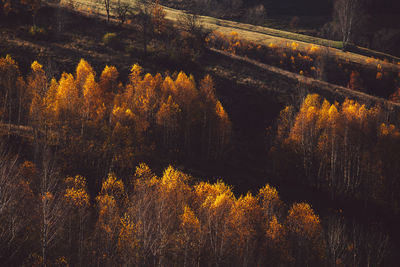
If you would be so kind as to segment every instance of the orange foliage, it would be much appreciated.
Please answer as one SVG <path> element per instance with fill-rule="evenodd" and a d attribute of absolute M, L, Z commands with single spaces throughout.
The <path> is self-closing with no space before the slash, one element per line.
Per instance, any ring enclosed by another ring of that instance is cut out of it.
<path fill-rule="evenodd" d="M 393 64 L 389 68 L 389 63 L 384 61 L 380 61 L 373 58 L 365 58 L 366 66 L 359 68 L 360 73 L 352 72 L 349 83 L 344 74 L 349 75 L 349 69 L 355 68 L 351 58 L 342 59 L 329 48 L 321 49 L 322 46 L 311 44 L 307 46 L 302 45 L 300 49 L 300 43 L 294 41 L 290 43 L 285 41 L 270 43 L 267 45 L 258 45 L 253 42 L 240 37 L 236 31 L 229 34 L 224 34 L 215 30 L 206 39 L 206 43 L 209 47 L 245 57 L 270 65 L 285 69 L 294 73 L 299 73 L 302 75 L 319 79 L 328 79 L 325 75 L 321 76 L 321 74 L 326 72 L 326 63 L 330 61 L 329 66 L 331 70 L 329 76 L 329 82 L 340 85 L 346 85 L 347 82 L 349 88 L 361 91 L 365 85 L 370 91 L 375 90 L 379 93 L 378 89 L 390 90 L 393 88 L 388 88 L 388 84 L 395 85 L 394 79 L 392 77 L 398 73 L 399 68 Z M 378 83 L 371 83 L 362 84 L 361 78 L 366 81 L 371 77 L 370 68 L 376 66 L 376 80 L 382 81 Z M 372 84 L 375 87 L 368 87 Z"/>
<path fill-rule="evenodd" d="M 236 199 L 232 192 L 231 187 L 220 181 L 216 183 L 200 182 L 191 186 L 189 176 L 176 170 L 170 166 L 165 170 L 162 178 L 156 177 L 146 164 L 141 164 L 137 169 L 135 176 L 138 179 L 132 193 L 133 201 L 127 215 L 135 230 L 135 241 L 139 246 L 135 248 L 139 251 L 144 250 L 148 240 L 153 240 L 155 246 L 163 250 L 171 246 L 177 251 L 186 251 L 182 256 L 184 261 L 195 263 L 198 256 L 202 253 L 213 262 L 222 263 L 253 264 L 258 257 L 257 251 L 264 245 L 268 252 L 281 255 L 273 257 L 280 260 L 274 261 L 269 258 L 265 265 L 281 261 L 290 262 L 297 256 L 288 249 L 289 245 L 296 246 L 287 236 L 294 233 L 296 241 L 302 239 L 310 244 L 319 245 L 321 230 L 319 219 L 308 204 L 294 204 L 285 220 L 278 209 L 270 209 L 270 220 L 263 216 L 263 206 L 270 205 L 281 206 L 277 191 L 268 185 L 261 189 L 259 195 L 255 197 L 249 193 Z M 148 234 L 149 229 L 161 236 L 159 240 Z M 311 250 L 321 256 L 323 246 Z M 279 222 L 277 218 L 281 218 L 284 222 Z M 265 243 L 259 243 L 261 237 Z M 136 223 L 137 227 L 132 224 Z"/>
<path fill-rule="evenodd" d="M 386 158 L 384 147 L 392 145 L 392 154 L 397 148 L 396 144 L 399 134 L 398 127 L 387 122 L 381 107 L 369 107 L 356 101 L 347 99 L 342 104 L 336 103 L 332 104 L 317 95 L 313 94 L 306 97 L 297 115 L 291 117 L 287 115 L 288 107 L 281 112 L 280 126 L 278 126 L 278 146 L 285 155 L 294 157 L 301 166 L 298 171 L 304 173 L 302 177 L 310 184 L 319 188 L 324 188 L 330 192 L 332 200 L 338 195 L 351 195 L 356 198 L 379 199 L 387 199 L 383 192 L 393 186 L 387 187 L 382 180 L 375 178 L 384 176 L 386 180 L 391 180 L 393 175 L 389 170 L 390 166 L 383 162 L 382 157 Z M 360 194 L 360 188 L 369 193 Z M 397 201 L 393 195 L 390 202 Z M 276 153 L 277 147 L 270 153 Z"/>
<path fill-rule="evenodd" d="M 117 91 L 118 79 L 119 74 L 117 70 L 114 66 L 108 67 L 110 66 L 106 66 L 101 74 L 99 83 L 100 87 L 100 90 L 105 100 L 105 102 L 106 106 L 110 105 L 114 96 L 114 95 Z"/>
<path fill-rule="evenodd" d="M 65 144 L 78 141 L 84 147 L 83 152 L 98 153 L 102 149 L 111 149 L 113 162 L 121 168 L 134 168 L 130 163 L 133 157 L 147 155 L 157 150 L 173 153 L 193 154 L 199 152 L 206 157 L 214 158 L 222 156 L 229 144 L 231 129 L 231 123 L 228 115 L 216 96 L 214 85 L 211 76 L 206 76 L 198 88 L 193 77 L 181 72 L 177 75 L 175 81 L 168 76 L 145 74 L 139 65 L 133 65 L 127 84 L 123 85 L 118 79 L 119 73 L 115 67 L 106 66 L 98 79 L 89 63 L 82 59 L 77 66 L 75 74 L 63 73 L 58 81 L 53 78 L 49 84 L 43 67 L 36 61 L 31 64 L 32 72 L 28 77 L 26 86 L 15 62 L 10 56 L 0 59 L 0 74 L 10 78 L 0 80 L 1 84 L 10 80 L 9 84 L 4 84 L 5 88 L 14 88 L 17 83 L 21 110 L 17 114 L 19 118 L 23 118 L 24 104 L 28 102 L 31 123 L 46 129 L 46 138 L 50 136 L 52 141 Z M 8 108 L 15 108 L 19 105 L 10 105 L 8 99 L 0 111 L 1 116 L 11 113 Z M 202 139 L 200 143 L 196 141 L 198 137 Z M 110 138 L 105 138 L 108 134 Z"/>
<path fill-rule="evenodd" d="M 78 207 L 82 207 L 89 206 L 89 195 L 87 191 L 86 179 L 83 177 L 79 175 L 78 175 L 74 177 L 70 177 L 66 178 L 65 183 L 66 183 L 68 187 L 67 188 L 64 196 L 68 202 L 72 203 L 74 206 Z"/>
<path fill-rule="evenodd" d="M 76 68 L 76 74 L 75 74 L 77 86 L 81 93 L 85 90 L 84 89 L 83 87 L 88 77 L 88 76 L 92 75 L 94 80 L 94 78 L 95 74 L 93 69 L 88 62 L 83 59 L 82 58 Z"/>

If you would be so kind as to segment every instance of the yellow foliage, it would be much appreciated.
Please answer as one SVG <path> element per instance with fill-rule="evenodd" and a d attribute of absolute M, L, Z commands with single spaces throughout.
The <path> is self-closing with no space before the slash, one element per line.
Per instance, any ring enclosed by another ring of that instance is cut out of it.
<path fill-rule="evenodd" d="M 229 34 L 234 38 L 238 37 L 238 33 L 234 31 L 233 31 Z"/>
<path fill-rule="evenodd" d="M 119 75 L 119 74 L 115 66 L 110 66 L 106 65 L 106 66 L 102 72 L 100 78 L 100 80 L 105 81 L 116 81 Z"/>
<path fill-rule="evenodd" d="M 85 178 L 79 175 L 78 175 L 74 177 L 70 177 L 66 178 L 65 182 L 67 185 L 66 193 L 64 195 L 67 201 L 78 207 L 82 207 L 89 206 L 89 195 L 87 191 L 87 187 L 86 180 Z"/>
<path fill-rule="evenodd" d="M 83 189 L 68 188 L 66 191 L 65 195 L 64 195 L 67 200 L 67 201 L 72 202 L 75 206 L 79 207 L 88 206 L 89 202 L 89 197 L 86 191 Z"/>
<path fill-rule="evenodd" d="M 372 115 L 375 111 L 374 109 L 366 110 L 368 109 L 364 106 L 366 105 L 361 105 L 357 102 L 353 100 L 349 100 L 347 99 L 342 105 L 342 112 L 345 117 L 347 121 L 351 121 L 356 120 L 361 121 L 367 118 L 369 116 L 367 115 Z"/>
<path fill-rule="evenodd" d="M 59 267 L 64 266 L 64 267 L 68 267 L 70 266 L 66 258 L 64 257 L 66 256 L 60 256 L 62 257 L 58 257 L 55 262 L 55 266 Z"/>
<path fill-rule="evenodd" d="M 228 116 L 223 107 L 220 101 L 217 101 L 216 104 L 215 111 L 218 117 L 223 120 L 229 120 Z"/>
<path fill-rule="evenodd" d="M 278 193 L 278 191 L 273 187 L 268 184 L 265 185 L 265 186 L 260 189 L 258 195 L 258 199 L 262 202 L 268 203 L 272 203 L 280 200 Z"/>
<path fill-rule="evenodd" d="M 132 258 L 132 254 L 137 247 L 138 249 L 138 241 L 136 238 L 137 228 L 132 219 L 126 212 L 122 218 L 120 218 L 120 230 L 118 236 L 118 246 L 119 250 L 125 250 Z"/>
<path fill-rule="evenodd" d="M 162 85 L 162 89 L 164 94 L 167 95 L 171 94 L 173 95 L 177 95 L 177 89 L 176 89 L 174 81 L 170 78 L 172 77 L 167 76 L 164 80 L 163 84 Z"/>
<path fill-rule="evenodd" d="M 292 123 L 294 111 L 294 107 L 292 106 L 286 106 L 279 114 L 279 123 L 278 127 L 277 136 L 279 140 L 284 140 L 284 139 L 289 131 Z"/>
<path fill-rule="evenodd" d="M 273 187 L 268 184 L 267 184 L 262 188 L 260 189 L 257 195 L 257 199 L 260 203 L 267 220 L 270 220 L 271 216 L 277 215 L 276 214 L 282 206 L 283 204 L 278 194 L 278 191 Z"/>
<path fill-rule="evenodd" d="M 242 248 L 247 245 L 245 243 L 254 238 L 257 232 L 257 224 L 261 222 L 262 216 L 262 211 L 257 198 L 250 193 L 248 193 L 244 196 L 242 196 L 234 202 L 229 216 L 231 225 L 233 228 L 233 232 L 235 232 L 236 239 L 235 243 Z"/>
<path fill-rule="evenodd" d="M 96 197 L 98 208 L 99 215 L 98 222 L 100 229 L 109 235 L 113 233 L 114 230 L 116 225 L 116 221 L 118 221 L 118 216 L 117 211 L 118 211 L 117 207 L 117 203 L 114 197 L 107 194 L 105 195 L 100 195 Z"/>
<path fill-rule="evenodd" d="M 181 172 L 176 170 L 171 166 L 169 166 L 164 172 L 164 173 L 161 179 L 161 184 L 163 188 L 166 192 L 171 192 L 181 190 L 189 190 L 189 185 L 188 187 L 187 183 L 190 179 L 191 178 L 187 175 Z"/>
<path fill-rule="evenodd" d="M 17 65 L 15 61 L 11 56 L 7 54 L 5 58 L 0 58 L 0 72 L 4 72 L 11 68 L 17 69 Z M 36 60 L 35 62 L 37 63 Z"/>
<path fill-rule="evenodd" d="M 380 125 L 379 132 L 380 136 L 400 136 L 400 133 L 398 129 L 397 129 L 395 125 L 391 124 L 389 125 L 385 125 L 387 124 L 383 123 Z"/>
<path fill-rule="evenodd" d="M 289 137 L 288 141 L 294 141 L 295 144 L 301 145 L 305 145 L 309 142 L 315 141 L 320 143 L 321 146 L 334 131 L 337 132 L 343 130 L 343 127 L 338 125 L 347 125 L 352 124 L 356 126 L 361 130 L 367 130 L 372 119 L 376 117 L 379 112 L 379 108 L 372 108 L 368 109 L 365 105 L 362 105 L 355 101 L 347 99 L 340 105 L 336 103 L 332 105 L 326 100 L 323 101 L 321 106 L 321 98 L 317 95 L 308 95 L 302 105 L 299 112 L 296 116 L 294 126 L 289 130 Z"/>
<path fill-rule="evenodd" d="M 141 179 L 149 180 L 156 177 L 155 176 L 153 172 L 152 172 L 148 165 L 144 163 L 140 163 L 136 168 L 135 175 L 136 178 Z"/>
<path fill-rule="evenodd" d="M 278 46 L 274 43 L 269 43 L 268 47 L 272 49 L 278 48 L 276 47 Z"/>
<path fill-rule="evenodd" d="M 266 235 L 268 239 L 278 243 L 283 241 L 282 238 L 284 234 L 284 226 L 278 222 L 276 216 L 272 216 L 272 218 L 269 222 L 267 226 Z"/>
<path fill-rule="evenodd" d="M 329 121 L 333 123 L 335 123 L 337 120 L 339 116 L 339 113 L 335 105 L 333 104 L 332 103 L 331 107 L 330 107 L 328 112 L 329 116 Z"/>
<path fill-rule="evenodd" d="M 240 198 L 235 201 L 232 217 L 239 216 L 239 217 L 236 217 L 243 222 L 240 223 L 245 224 L 251 224 L 256 223 L 257 219 L 261 218 L 261 208 L 258 201 L 258 198 L 254 197 L 251 193 L 247 193 L 245 196 L 241 196 Z M 243 217 L 239 218 L 241 215 Z"/>
<path fill-rule="evenodd" d="M 319 95 L 317 94 L 309 94 L 305 99 L 302 105 L 301 109 L 308 109 L 310 107 L 314 107 L 319 108 L 321 100 Z"/>
<path fill-rule="evenodd" d="M 50 86 L 44 98 L 44 104 L 47 110 L 51 114 L 55 112 L 56 112 L 57 104 L 57 93 L 59 85 L 55 78 L 54 77 L 51 81 Z"/>
<path fill-rule="evenodd" d="M 134 64 L 131 69 L 130 78 L 132 83 L 134 83 L 134 81 L 136 81 L 140 76 L 141 78 L 142 71 L 143 73 L 143 68 L 137 64 Z"/>
<path fill-rule="evenodd" d="M 309 52 L 312 53 L 316 53 L 320 52 L 320 47 L 316 45 L 312 44 L 311 44 L 309 48 Z"/>
<path fill-rule="evenodd" d="M 234 203 L 233 200 L 232 195 L 228 193 L 221 193 L 223 194 L 219 194 L 215 199 L 214 202 L 211 203 L 210 208 L 214 210 L 226 210 L 224 211 L 230 210 L 230 208 L 233 204 Z M 207 201 L 205 203 L 209 204 L 207 202 Z"/>
<path fill-rule="evenodd" d="M 368 64 L 370 64 L 375 61 L 375 59 L 370 57 L 369 57 L 365 59 L 365 62 Z"/>
<path fill-rule="evenodd" d="M 133 112 L 129 109 L 127 109 L 126 108 L 125 113 L 128 117 L 130 117 L 134 116 Z"/>
<path fill-rule="evenodd" d="M 310 107 L 309 107 L 306 113 L 306 117 L 307 121 L 309 121 L 310 122 L 315 120 L 316 118 L 317 120 L 318 112 L 318 111 L 316 107 L 312 106 Z"/>
<path fill-rule="evenodd" d="M 35 61 L 31 64 L 31 68 L 33 72 L 42 71 L 43 71 L 42 67 L 41 63 L 40 65 L 37 61 Z"/>
<path fill-rule="evenodd" d="M 130 125 L 135 122 L 136 122 L 137 118 L 136 114 L 130 109 L 119 106 L 114 106 L 112 112 L 111 112 L 114 124 L 115 123 L 119 123 L 125 125 Z"/>
<path fill-rule="evenodd" d="M 61 110 L 67 110 L 71 112 L 77 112 L 79 101 L 79 92 L 78 92 L 74 78 L 72 74 L 63 73 L 60 80 L 59 81 L 59 85 L 57 90 L 56 99 L 56 110 L 60 111 Z"/>
<path fill-rule="evenodd" d="M 310 205 L 306 203 L 295 203 L 290 209 L 287 217 L 287 221 L 289 230 L 303 237 L 308 238 L 313 238 L 319 236 L 321 233 L 321 229 L 319 217 L 315 214 Z"/>
<path fill-rule="evenodd" d="M 100 89 L 99 85 L 91 78 L 93 76 L 89 76 L 86 83 L 85 84 L 85 90 L 87 93 L 85 97 L 86 98 L 86 102 L 89 104 L 87 108 L 88 108 L 92 117 L 93 113 L 98 120 L 103 118 L 106 113 L 104 112 L 108 111 L 106 104 L 108 101 L 106 97 Z"/>
<path fill-rule="evenodd" d="M 309 94 L 305 99 L 295 120 L 294 126 L 293 126 L 289 136 L 290 139 L 298 143 L 305 138 L 305 131 L 308 129 L 312 129 L 316 127 L 316 123 L 320 112 L 321 102 L 319 94 Z"/>
<path fill-rule="evenodd" d="M 91 75 L 93 76 L 93 82 L 95 74 L 93 69 L 89 63 L 83 59 L 82 58 L 76 68 L 76 81 L 77 85 L 80 90 L 84 90 L 83 87 L 83 86 L 87 80 L 88 76 Z"/>
<path fill-rule="evenodd" d="M 83 94 L 86 99 L 90 99 L 94 97 L 97 92 L 98 94 L 98 86 L 95 80 L 95 78 L 94 73 L 89 73 L 86 77 L 86 79 L 83 86 Z"/>
<path fill-rule="evenodd" d="M 113 94 L 114 94 L 117 87 L 117 83 L 119 74 L 115 66 L 106 66 L 101 74 L 99 83 L 101 92 L 105 99 L 105 102 L 106 106 L 110 105 L 113 99 Z"/>
<path fill-rule="evenodd" d="M 112 111 L 112 115 L 115 117 L 122 117 L 122 115 L 120 114 L 124 114 L 123 108 L 119 106 L 114 106 Z"/>
<path fill-rule="evenodd" d="M 228 197 L 233 197 L 232 188 L 221 181 L 216 182 L 218 183 L 212 184 L 211 184 L 207 182 L 201 182 L 194 187 L 195 191 L 196 198 L 196 202 L 201 206 L 210 206 L 215 200 L 218 195 L 224 194 L 230 196 Z"/>
<path fill-rule="evenodd" d="M 45 115 L 44 108 L 45 104 L 43 100 L 43 96 L 47 88 L 47 78 L 43 69 L 41 65 L 36 61 L 34 61 L 31 66 L 32 71 L 27 80 L 27 93 L 31 96 L 32 100 L 29 111 L 32 119 L 35 120 Z M 19 72 L 18 71 L 16 66 L 15 66 L 11 66 L 13 70 L 9 70 L 15 73 Z M 7 76 L 12 77 L 13 75 L 12 73 L 8 73 Z"/>
<path fill-rule="evenodd" d="M 163 125 L 171 129 L 174 129 L 178 127 L 178 117 L 181 111 L 181 110 L 178 104 L 177 104 L 173 101 L 172 96 L 168 96 L 167 102 L 162 103 L 159 110 L 156 115 L 156 121 L 158 125 Z"/>
<path fill-rule="evenodd" d="M 54 199 L 54 195 L 50 192 L 44 192 L 46 193 L 42 194 L 42 198 L 41 196 L 43 202 L 46 201 L 50 201 Z"/>
<path fill-rule="evenodd" d="M 98 205 L 99 213 L 99 218 L 104 217 L 109 214 L 113 214 L 115 209 L 116 209 L 116 201 L 114 197 L 109 195 L 100 195 L 96 197 L 96 200 Z"/>
<path fill-rule="evenodd" d="M 200 229 L 200 223 L 198 219 L 190 207 L 186 205 L 184 208 L 184 211 L 181 217 L 181 227 L 185 229 L 191 230 L 193 231 L 194 230 L 199 231 Z"/>
<path fill-rule="evenodd" d="M 182 97 L 180 97 L 184 103 L 190 103 L 195 97 L 197 93 L 197 91 L 194 84 L 184 72 L 180 72 L 177 77 L 177 78 L 174 83 L 175 83 L 175 87 L 177 88 L 177 93 Z"/>
<path fill-rule="evenodd" d="M 100 193 L 102 195 L 108 195 L 112 196 L 116 199 L 120 201 L 124 194 L 124 185 L 122 181 L 117 179 L 113 173 L 109 173 L 111 174 L 108 174 L 108 178 L 103 182 L 102 187 Z"/>

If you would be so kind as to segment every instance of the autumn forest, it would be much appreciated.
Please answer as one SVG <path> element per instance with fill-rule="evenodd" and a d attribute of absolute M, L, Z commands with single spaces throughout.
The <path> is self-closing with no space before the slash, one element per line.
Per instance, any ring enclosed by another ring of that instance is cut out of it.
<path fill-rule="evenodd" d="M 294 11 L 288 0 L 278 4 L 271 1 L 162 1 L 138 0 L 133 3 L 122 1 L 90 1 L 0 0 L 0 266 L 374 266 L 395 266 L 400 260 L 400 161 L 400 62 L 388 36 L 387 43 L 368 43 L 367 34 L 393 34 L 388 28 L 366 30 L 366 18 L 390 13 L 384 4 L 379 14 L 374 12 L 376 1 L 338 0 L 306 10 L 311 1 L 304 1 L 304 10 Z M 344 17 L 357 21 L 353 26 L 347 25 Z M 364 16 L 355 15 L 355 10 L 363 10 Z"/>

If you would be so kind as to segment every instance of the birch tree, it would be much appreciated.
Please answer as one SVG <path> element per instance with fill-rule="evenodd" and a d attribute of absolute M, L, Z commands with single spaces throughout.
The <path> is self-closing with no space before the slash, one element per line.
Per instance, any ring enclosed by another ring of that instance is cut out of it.
<path fill-rule="evenodd" d="M 29 181 L 24 180 L 23 176 L 25 164 L 18 166 L 18 156 L 13 155 L 5 150 L 4 147 L 0 146 L 0 266 L 10 266 L 17 261 L 20 254 L 25 250 L 27 242 L 32 235 L 29 229 L 32 218 L 34 198 L 30 186 Z"/>
<path fill-rule="evenodd" d="M 51 251 L 60 239 L 59 238 L 63 229 L 63 225 L 66 213 L 64 206 L 62 191 L 59 188 L 58 177 L 55 168 L 51 153 L 46 149 L 44 149 L 43 156 L 43 163 L 42 172 L 40 176 L 40 204 L 39 208 L 40 212 L 40 241 L 42 256 L 43 266 L 46 266 L 49 261 L 49 256 Z"/>
<path fill-rule="evenodd" d="M 362 14 L 363 0 L 336 0 L 334 7 L 334 20 L 336 23 L 340 34 L 341 34 L 344 47 L 345 49 L 353 40 L 354 32 L 356 31 L 358 26 L 359 26 L 362 19 Z"/>

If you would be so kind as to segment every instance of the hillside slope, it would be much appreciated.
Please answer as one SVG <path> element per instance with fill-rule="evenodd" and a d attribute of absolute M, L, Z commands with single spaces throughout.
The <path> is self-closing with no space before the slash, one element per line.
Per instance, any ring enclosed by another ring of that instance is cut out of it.
<path fill-rule="evenodd" d="M 345 52 L 341 50 L 342 46 L 342 42 L 334 41 L 295 33 L 259 26 L 243 23 L 215 18 L 207 16 L 199 16 L 199 20 L 203 26 L 205 28 L 212 31 L 218 31 L 225 34 L 229 34 L 233 31 L 237 32 L 241 37 L 249 41 L 251 41 L 261 45 L 268 45 L 272 43 L 279 45 L 286 45 L 287 42 L 298 41 L 299 45 L 298 49 L 305 52 L 310 43 L 323 47 L 329 47 L 331 53 L 335 55 L 341 60 L 349 60 L 357 64 L 365 65 L 369 64 L 367 59 L 370 57 L 374 57 L 387 60 L 393 62 L 400 62 L 400 58 L 379 52 L 360 47 L 356 47 L 357 53 L 349 52 Z M 79 10 L 86 11 L 95 12 L 102 15 L 106 14 L 104 6 L 97 1 L 93 0 L 77 0 L 75 5 Z M 177 21 L 184 13 L 183 11 L 167 7 L 164 7 L 166 14 L 166 18 L 172 21 Z"/>

